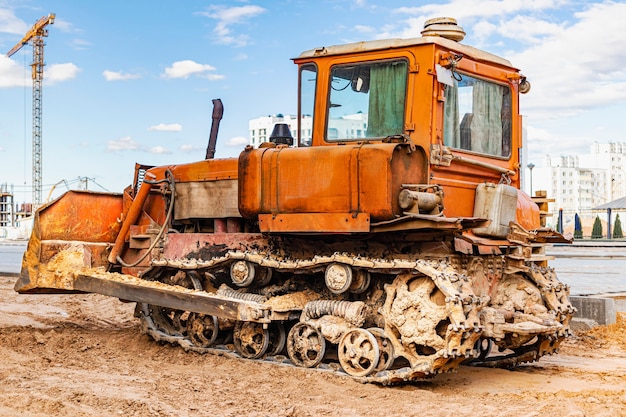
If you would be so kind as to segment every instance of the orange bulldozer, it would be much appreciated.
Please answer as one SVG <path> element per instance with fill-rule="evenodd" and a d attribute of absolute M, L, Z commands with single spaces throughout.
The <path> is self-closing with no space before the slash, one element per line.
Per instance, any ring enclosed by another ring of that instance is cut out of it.
<path fill-rule="evenodd" d="M 276 361 L 301 367 L 329 370 L 361 381 L 386 384 L 427 378 L 463 365 L 514 366 L 557 351 L 562 340 L 570 334 L 569 323 L 574 311 L 568 300 L 569 288 L 558 280 L 545 255 L 546 244 L 569 241 L 555 231 L 541 226 L 539 208 L 520 188 L 522 135 L 519 95 L 531 89 L 525 77 L 505 59 L 461 43 L 464 33 L 453 18 L 427 20 L 421 38 L 372 41 L 310 49 L 293 59 L 299 71 L 297 127 L 277 123 L 267 142 L 245 148 L 237 158 L 214 159 L 217 130 L 222 114 L 221 100 L 214 100 L 213 124 L 206 159 L 188 164 L 153 167 L 136 164 L 133 183 L 122 194 L 71 191 L 39 209 L 15 290 L 21 293 L 97 293 L 137 303 L 136 312 L 145 332 L 155 339 L 201 353 L 214 353 L 252 360 Z"/>

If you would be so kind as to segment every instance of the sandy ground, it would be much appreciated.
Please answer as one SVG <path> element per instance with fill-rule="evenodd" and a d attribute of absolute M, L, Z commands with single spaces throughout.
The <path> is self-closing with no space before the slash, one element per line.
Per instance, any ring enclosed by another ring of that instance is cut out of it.
<path fill-rule="evenodd" d="M 503 416 L 626 416 L 626 315 L 621 314 L 617 324 L 578 334 L 564 345 L 560 354 L 544 358 L 537 363 L 510 370 L 462 367 L 459 371 L 416 384 L 392 387 L 360 384 L 347 378 L 324 372 L 184 352 L 181 348 L 157 343 L 141 333 L 138 321 L 133 318 L 134 305 L 96 295 L 18 295 L 11 290 L 15 277 L 0 277 L 0 416 L 7 416 L 289 416 Z"/>

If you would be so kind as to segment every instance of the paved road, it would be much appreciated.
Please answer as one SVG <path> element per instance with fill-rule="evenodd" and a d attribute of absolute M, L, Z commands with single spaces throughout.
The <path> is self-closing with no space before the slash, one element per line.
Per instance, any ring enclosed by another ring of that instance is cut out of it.
<path fill-rule="evenodd" d="M 23 242 L 11 242 L 7 243 L 3 242 L 0 245 L 0 273 L 19 273 L 21 265 L 21 260 L 27 244 Z"/>
<path fill-rule="evenodd" d="M 548 254 L 557 257 L 549 263 L 557 272 L 560 279 L 571 287 L 571 295 L 584 295 L 606 293 L 626 293 L 626 246 L 616 247 L 606 246 L 556 246 L 548 250 Z M 21 265 L 21 259 L 26 246 L 25 242 L 0 242 L 0 273 L 19 273 Z"/>

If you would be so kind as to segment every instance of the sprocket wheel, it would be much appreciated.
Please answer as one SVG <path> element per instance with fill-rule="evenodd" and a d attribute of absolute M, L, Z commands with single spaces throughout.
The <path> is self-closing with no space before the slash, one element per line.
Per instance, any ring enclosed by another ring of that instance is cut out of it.
<path fill-rule="evenodd" d="M 152 321 L 157 330 L 169 336 L 180 337 L 187 336 L 188 320 L 190 312 L 168 308 L 151 304 L 141 303 L 141 310 L 143 315 Z M 202 290 L 202 285 L 200 279 L 195 271 L 179 271 L 175 272 L 165 269 L 159 269 L 152 272 L 152 279 L 167 285 L 174 285 L 198 290 Z"/>
<path fill-rule="evenodd" d="M 410 361 L 436 354 L 439 351 L 446 348 L 448 326 L 451 322 L 446 304 L 446 298 L 430 277 L 405 274 L 397 278 L 391 286 L 387 288 L 388 296 L 385 306 L 386 326 L 392 330 L 388 334 L 397 333 L 401 342 L 402 350 Z"/>

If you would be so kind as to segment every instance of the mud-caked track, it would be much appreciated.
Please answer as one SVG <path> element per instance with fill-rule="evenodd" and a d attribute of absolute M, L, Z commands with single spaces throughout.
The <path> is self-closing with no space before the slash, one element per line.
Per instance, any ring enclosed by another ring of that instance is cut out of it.
<path fill-rule="evenodd" d="M 260 253 L 230 251 L 217 259 L 153 260 L 155 280 L 244 300 L 268 309 L 270 319 L 265 322 L 243 322 L 140 304 L 136 313 L 142 320 L 144 331 L 157 340 L 181 345 L 185 350 L 290 364 L 302 367 L 327 370 L 365 382 L 388 384 L 428 378 L 436 374 L 456 369 L 462 363 L 510 368 L 555 352 L 569 332 L 569 322 L 574 310 L 567 300 L 568 288 L 559 282 L 552 270 L 529 263 L 525 272 L 510 272 L 503 257 L 475 257 L 460 255 L 414 259 L 407 257 L 367 257 L 346 253 L 336 253 L 304 259 L 287 259 Z"/>

